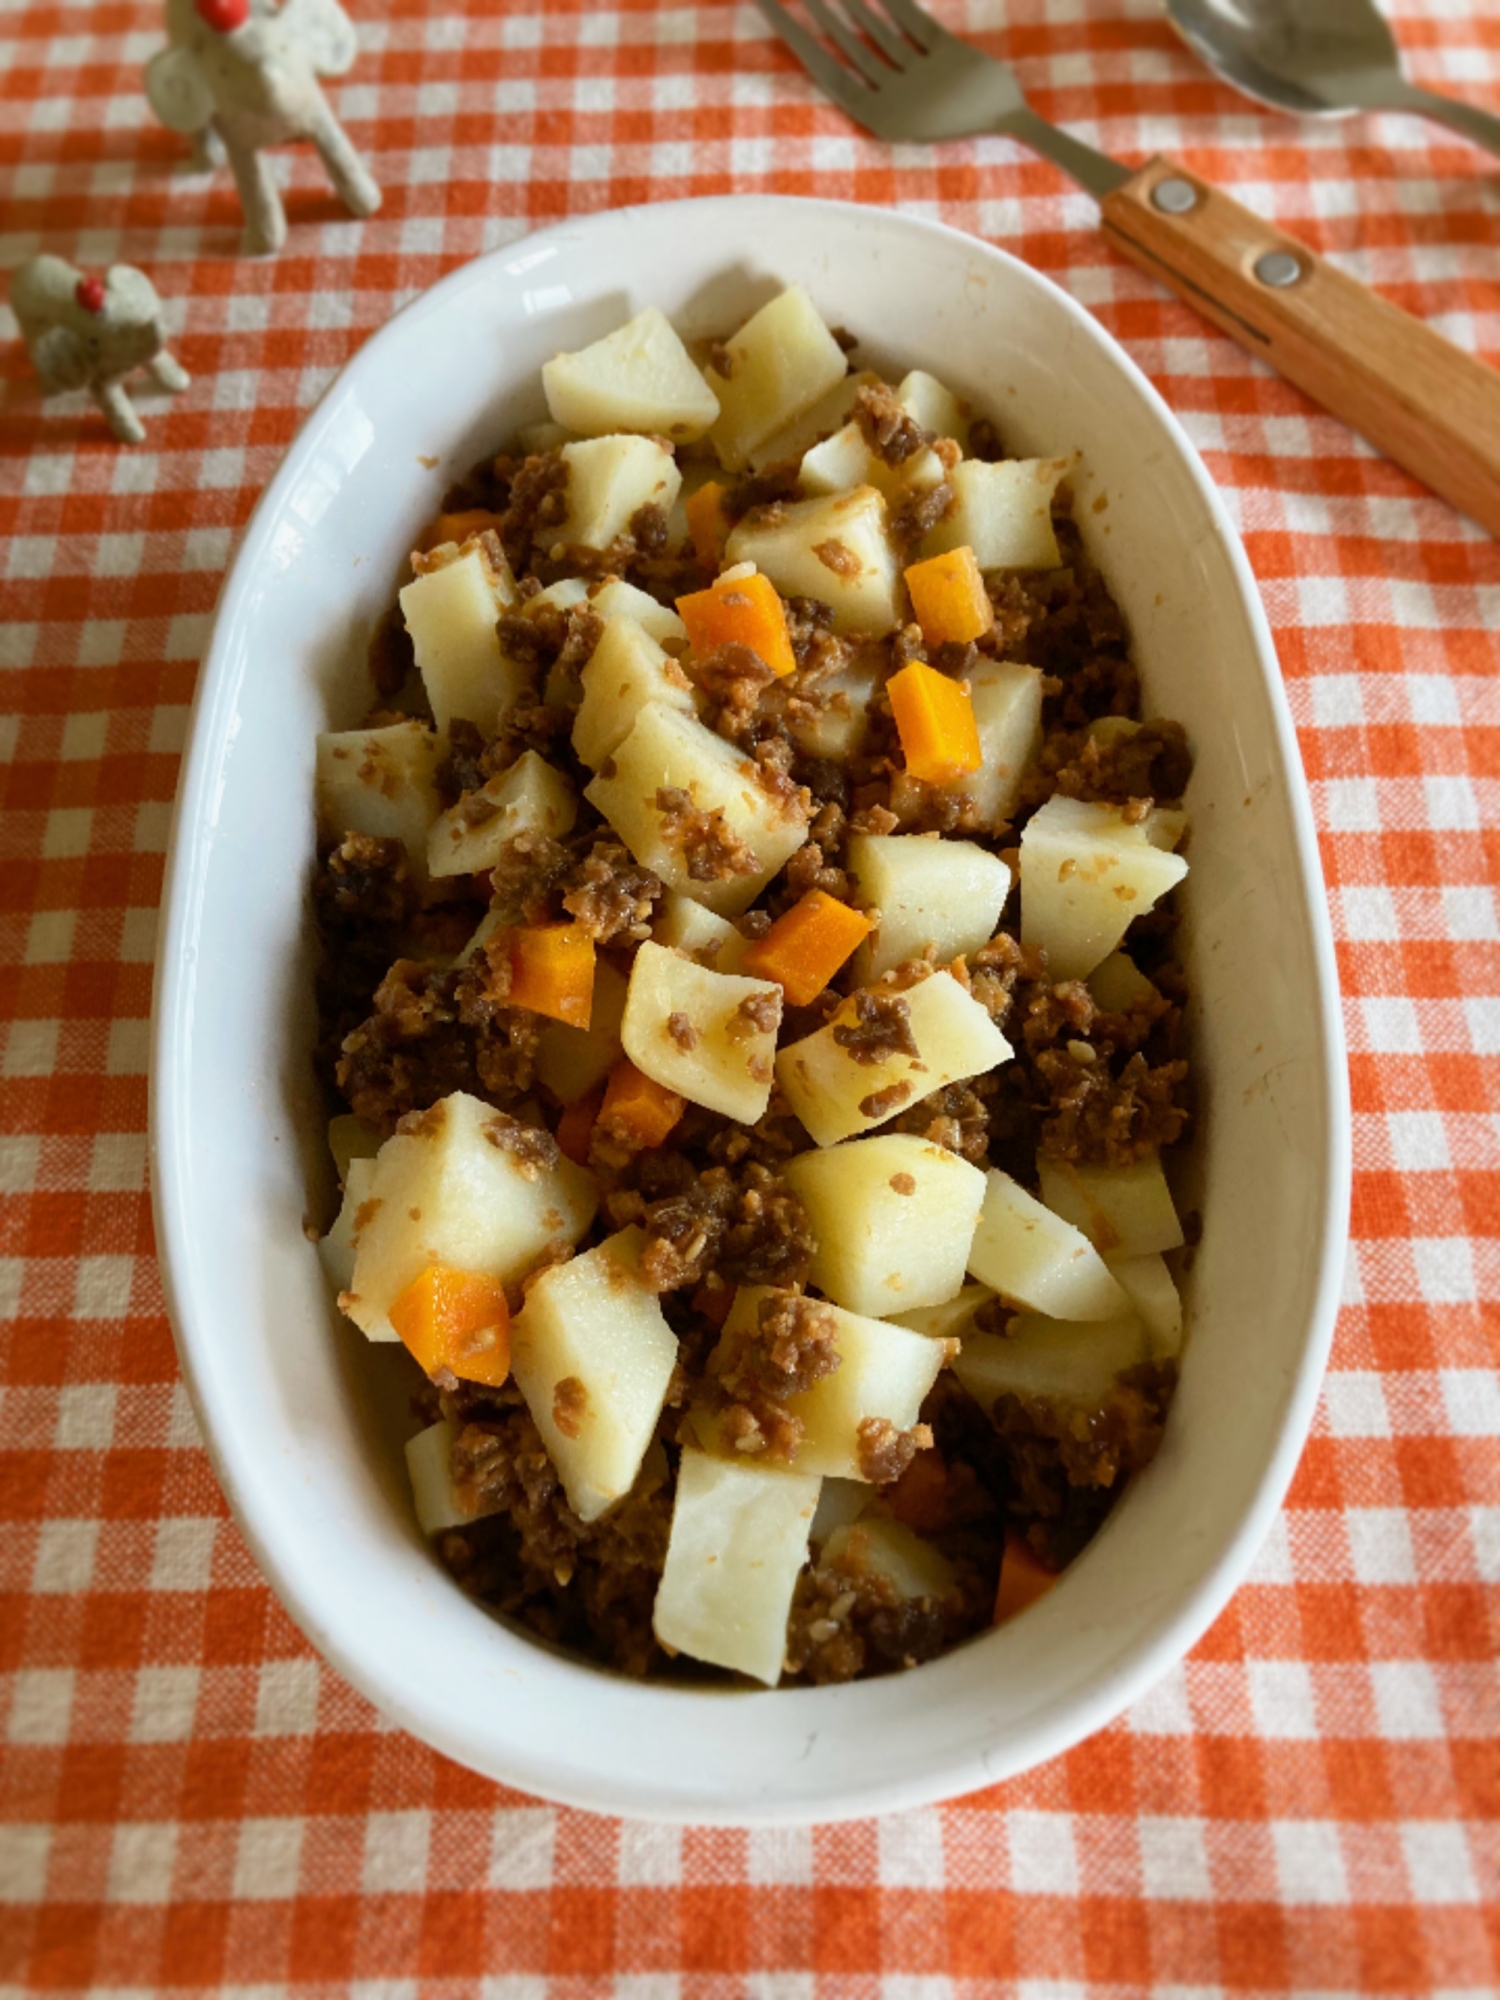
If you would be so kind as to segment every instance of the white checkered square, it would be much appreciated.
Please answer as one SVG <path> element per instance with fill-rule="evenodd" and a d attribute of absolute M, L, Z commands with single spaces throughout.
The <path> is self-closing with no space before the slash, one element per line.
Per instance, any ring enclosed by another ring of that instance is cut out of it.
<path fill-rule="evenodd" d="M 940 1889 L 944 1882 L 944 1856 L 941 1817 L 935 1809 L 929 1808 L 885 1816 L 877 1822 L 878 1876 L 882 1887 L 929 1890 Z"/>
<path fill-rule="evenodd" d="M 0 1823 L 0 1904 L 21 1905 L 40 1903 L 46 1889 L 49 1857 L 52 1841 L 52 1828 L 45 1825 Z"/>
<path fill-rule="evenodd" d="M 1073 1827 L 1069 1816 L 1061 1812 L 1018 1811 L 1007 1814 L 1005 1822 L 1010 1856 L 1012 1886 L 1017 1893 L 1070 1896 L 1078 1894 L 1079 1878 Z"/>
<path fill-rule="evenodd" d="M 239 1900 L 283 1900 L 293 1898 L 298 1890 L 305 1821 L 292 1816 L 275 1818 L 248 1818 L 240 1825 L 232 1892 Z"/>
<path fill-rule="evenodd" d="M 1288 1904 L 1344 1904 L 1350 1899 L 1338 1827 L 1331 1821 L 1272 1821 L 1270 1827 L 1281 1899 Z"/>
<path fill-rule="evenodd" d="M 1355 1577 L 1359 1583 L 1371 1585 L 1408 1585 L 1419 1581 L 1409 1518 L 1403 1510 L 1396 1508 L 1351 1508 L 1344 1517 Z"/>
<path fill-rule="evenodd" d="M 98 1519 L 45 1520 L 40 1526 L 32 1578 L 32 1591 L 44 1595 L 73 1594 L 87 1590 L 92 1580 L 100 1528 Z"/>
<path fill-rule="evenodd" d="M 794 1827 L 776 1828 L 752 1828 L 748 1833 L 746 1879 L 753 1885 L 811 1886 L 814 1879 L 814 1857 L 811 1829 Z"/>
<path fill-rule="evenodd" d="M 106 1450 L 113 1442 L 118 1389 L 112 1381 L 65 1386 L 59 1393 L 54 1443 L 59 1450 Z"/>
<path fill-rule="evenodd" d="M 110 1901 L 137 1904 L 164 1904 L 170 1899 L 179 1828 L 173 1823 L 150 1822 L 118 1825 L 114 1831 L 106 1894 Z"/>
<path fill-rule="evenodd" d="M 182 1742 L 191 1736 L 196 1713 L 201 1675 L 200 1669 L 194 1666 L 149 1666 L 138 1669 L 135 1678 L 134 1703 L 130 1729 L 130 1740 L 139 1743 Z"/>
<path fill-rule="evenodd" d="M 682 1881 L 682 1829 L 677 1826 L 630 1820 L 620 1823 L 618 1878 L 621 1886 L 642 1887 L 674 1887 Z"/>
<path fill-rule="evenodd" d="M 320 1682 L 319 1663 L 311 1658 L 269 1662 L 259 1667 L 254 1730 L 257 1736 L 295 1736 L 311 1734 L 316 1724 Z"/>
<path fill-rule="evenodd" d="M 492 1889 L 517 1892 L 550 1888 L 552 1880 L 556 1822 L 554 1810 L 542 1807 L 501 1808 L 495 1813 L 487 1878 Z"/>
<path fill-rule="evenodd" d="M 1435 1676 L 1425 1660 L 1390 1660 L 1373 1662 L 1369 1669 L 1380 1733 L 1395 1742 L 1439 1738 L 1443 1735 L 1442 1707 Z"/>
<path fill-rule="evenodd" d="M 1144 1894 L 1152 1900 L 1203 1901 L 1212 1898 L 1213 1886 L 1202 1824 L 1196 1819 L 1147 1814 L 1138 1819 L 1137 1830 Z"/>
<path fill-rule="evenodd" d="M 366 1819 L 361 1888 L 368 1894 L 420 1892 L 425 1882 L 431 1833 L 431 1814 L 421 1810 L 370 1813 Z"/>
<path fill-rule="evenodd" d="M 1426 1905 L 1478 1902 L 1478 1890 L 1463 1825 L 1449 1821 L 1407 1822 L 1400 1827 L 1401 1845 L 1415 1896 Z"/>
<path fill-rule="evenodd" d="M 75 1672 L 72 1668 L 22 1669 L 13 1676 L 9 1710 L 6 1722 L 6 1737 L 13 1745 L 55 1745 L 67 1743 L 75 1690 Z"/>

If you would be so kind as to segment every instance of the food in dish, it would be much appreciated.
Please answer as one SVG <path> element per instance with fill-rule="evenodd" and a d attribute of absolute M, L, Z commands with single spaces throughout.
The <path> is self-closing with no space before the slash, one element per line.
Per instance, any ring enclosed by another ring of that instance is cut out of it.
<path fill-rule="evenodd" d="M 1070 457 L 1007 459 L 994 428 L 921 371 L 882 380 L 794 286 L 697 357 L 654 311 L 543 370 L 550 415 L 446 498 L 372 652 L 375 712 L 319 745 L 322 1072 L 344 1103 L 331 1131 L 345 1196 L 323 1250 L 344 1310 L 371 1340 L 402 1341 L 420 1364 L 425 1426 L 407 1449 L 419 1518 L 464 1586 L 538 1632 L 634 1674 L 724 1668 L 762 1679 L 834 1680 L 916 1663 L 1021 1608 L 1083 1544 L 1161 1436 L 1183 1330 L 1171 1269 L 1184 1234 L 1160 1161 L 1189 1118 L 1171 894 L 1182 877 L 1187 745 L 1175 724 L 1143 720 L 1124 626 L 1066 511 Z"/>

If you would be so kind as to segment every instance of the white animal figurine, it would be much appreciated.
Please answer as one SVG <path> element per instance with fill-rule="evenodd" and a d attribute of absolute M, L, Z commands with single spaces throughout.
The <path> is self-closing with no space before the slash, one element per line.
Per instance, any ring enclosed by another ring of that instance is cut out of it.
<path fill-rule="evenodd" d="M 9 298 L 32 361 L 49 393 L 88 387 L 118 441 L 139 444 L 146 434 L 124 387 L 126 377 L 144 366 L 160 387 L 176 394 L 188 386 L 190 378 L 165 347 L 159 296 L 143 272 L 124 264 L 111 267 L 102 281 L 53 255 L 38 255 L 19 268 L 10 281 Z"/>
<path fill-rule="evenodd" d="M 287 219 L 263 149 L 303 139 L 315 145 L 336 193 L 352 214 L 364 218 L 381 207 L 381 194 L 328 105 L 317 78 L 347 73 L 357 55 L 357 33 L 337 0 L 239 0 L 165 0 L 169 45 L 146 65 L 146 92 L 153 111 L 171 129 L 193 136 L 199 165 L 218 165 L 227 154 L 245 218 L 245 245 L 254 255 L 277 251 L 286 241 Z"/>

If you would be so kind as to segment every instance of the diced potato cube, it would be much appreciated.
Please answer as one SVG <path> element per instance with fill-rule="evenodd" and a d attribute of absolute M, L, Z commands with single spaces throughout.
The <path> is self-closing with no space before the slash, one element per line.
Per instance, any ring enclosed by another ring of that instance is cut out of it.
<path fill-rule="evenodd" d="M 718 417 L 719 405 L 674 329 L 659 309 L 651 307 L 582 351 L 559 355 L 542 367 L 543 386 L 553 418 L 583 438 L 619 432 L 643 432 L 687 442 L 702 435 Z"/>
<path fill-rule="evenodd" d="M 802 456 L 798 478 L 803 493 L 809 495 L 837 494 L 865 484 L 875 483 L 869 477 L 873 456 L 857 423 L 848 422 L 839 430 L 809 448 Z"/>
<path fill-rule="evenodd" d="M 1129 823 L 1120 808 L 1055 795 L 1027 822 L 1020 844 L 1022 942 L 1046 950 L 1051 980 L 1085 979 L 1119 944 L 1132 920 L 1144 914 L 1187 874 L 1187 862 L 1151 841 L 1148 822 Z"/>
<path fill-rule="evenodd" d="M 1063 1322 L 1032 1315 L 1016 1316 L 1005 1335 L 975 1332 L 966 1339 L 952 1366 L 965 1391 L 991 1416 L 1000 1395 L 1047 1399 L 1093 1411 L 1104 1406 L 1119 1374 L 1149 1358 L 1145 1328 L 1129 1306 L 1109 1320 L 1086 1323 Z"/>
<path fill-rule="evenodd" d="M 944 1303 L 889 1315 L 893 1322 L 930 1337 L 962 1341 L 972 1331 L 978 1310 L 997 1296 L 991 1288 L 977 1282 L 969 1282 Z"/>
<path fill-rule="evenodd" d="M 1182 1303 L 1171 1273 L 1160 1253 L 1114 1259 L 1110 1268 L 1148 1332 L 1152 1359 L 1175 1359 L 1181 1352 L 1184 1328 Z"/>
<path fill-rule="evenodd" d="M 596 1194 L 592 1176 L 559 1155 L 551 1165 L 541 1164 L 536 1133 L 471 1095 L 456 1091 L 426 1111 L 417 1129 L 395 1134 L 380 1148 L 368 1198 L 356 1218 L 354 1284 L 340 1299 L 341 1308 L 372 1337 L 385 1321 L 390 1305 L 428 1265 L 439 1264 L 510 1283 L 518 1280 L 557 1246 L 577 1244 L 594 1216 Z"/>
<path fill-rule="evenodd" d="M 800 417 L 840 382 L 847 372 L 847 359 L 802 286 L 794 285 L 753 315 L 725 345 L 731 369 L 726 377 L 709 367 L 705 378 L 719 405 L 720 415 L 709 432 L 725 468 L 740 470 L 760 445 Z"/>
<path fill-rule="evenodd" d="M 807 495 L 832 495 L 863 486 L 874 486 L 892 507 L 909 494 L 940 484 L 948 475 L 942 460 L 932 448 L 923 449 L 897 465 L 889 465 L 871 449 L 858 422 L 849 422 L 834 434 L 811 447 L 802 457 L 798 484 Z"/>
<path fill-rule="evenodd" d="M 696 712 L 692 683 L 685 672 L 639 624 L 627 617 L 610 617 L 599 642 L 582 671 L 583 699 L 577 711 L 571 741 L 581 761 L 597 770 L 629 733 L 641 708 L 655 701 L 693 716 Z"/>
<path fill-rule="evenodd" d="M 575 1101 L 605 1077 L 621 1052 L 620 1028 L 626 1003 L 627 981 L 606 959 L 596 956 L 591 1017 L 587 1030 L 556 1021 L 549 1022 L 540 1034 L 535 1055 L 535 1073 L 539 1081 L 565 1104 Z"/>
<path fill-rule="evenodd" d="M 967 447 L 971 419 L 964 404 L 936 378 L 922 370 L 913 370 L 904 377 L 897 389 L 897 399 L 916 422 L 939 437 L 953 438 L 962 447 Z"/>
<path fill-rule="evenodd" d="M 1011 1048 L 987 1012 L 947 972 L 938 972 L 900 993 L 916 1055 L 896 1053 L 863 1063 L 839 1035 L 857 1021 L 861 995 L 851 995 L 822 1029 L 778 1052 L 776 1075 L 795 1113 L 818 1145 L 828 1146 L 886 1122 L 907 1104 L 946 1085 L 980 1073 L 1010 1059 Z"/>
<path fill-rule="evenodd" d="M 862 370 L 847 374 L 792 423 L 785 425 L 750 454 L 750 466 L 755 471 L 801 459 L 812 445 L 841 428 L 850 415 L 861 387 L 875 385 L 881 379 L 872 370 Z"/>
<path fill-rule="evenodd" d="M 732 924 L 689 897 L 668 891 L 659 902 L 653 928 L 653 937 L 658 944 L 679 952 L 698 963 L 720 971 L 730 969 L 720 964 L 720 953 L 739 935 Z"/>
<path fill-rule="evenodd" d="M 418 721 L 406 721 L 378 729 L 320 734 L 316 743 L 316 793 L 319 828 L 322 838 L 337 840 L 350 833 L 400 840 L 405 845 L 414 877 L 426 881 L 428 832 L 441 807 L 434 775 L 447 750 L 442 740 Z"/>
<path fill-rule="evenodd" d="M 1127 1013 L 1140 1001 L 1156 997 L 1158 989 L 1123 951 L 1116 951 L 1104 959 L 1089 976 L 1087 984 L 1095 1005 L 1108 1013 Z"/>
<path fill-rule="evenodd" d="M 722 1459 L 686 1447 L 681 1453 L 668 1551 L 652 1621 L 658 1639 L 676 1652 L 750 1676 L 772 1687 L 780 1678 L 785 1651 L 786 1629 L 797 1578 L 806 1561 L 809 1531 L 818 1500 L 818 1478 Z"/>
<path fill-rule="evenodd" d="M 469 546 L 457 559 L 417 577 L 399 592 L 401 609 L 438 727 L 445 730 L 454 718 L 472 722 L 487 735 L 494 731 L 499 715 L 519 699 L 526 685 L 523 670 L 502 651 L 497 630 L 498 618 L 515 600 L 515 585 L 506 564 L 498 572 L 477 546 Z"/>
<path fill-rule="evenodd" d="M 875 487 L 866 485 L 847 492 L 779 505 L 773 512 L 746 515 L 732 530 L 725 547 L 729 562 L 754 561 L 784 597 L 809 596 L 831 606 L 835 631 L 881 637 L 899 623 L 900 568 L 888 534 L 885 502 Z"/>
<path fill-rule="evenodd" d="M 374 1157 L 359 1157 L 348 1160 L 344 1177 L 344 1194 L 338 1217 L 317 1245 L 324 1270 L 336 1293 L 346 1292 L 352 1284 L 355 1251 L 354 1240 L 355 1218 L 368 1197 L 374 1170 Z"/>
<path fill-rule="evenodd" d="M 841 761 L 855 756 L 863 747 L 870 730 L 869 705 L 883 677 L 878 661 L 857 655 L 846 667 L 803 684 L 799 675 L 785 684 L 785 726 L 792 741 L 809 757 Z"/>
<path fill-rule="evenodd" d="M 1076 1228 L 1039 1202 L 1009 1176 L 991 1168 L 969 1259 L 971 1273 L 1008 1299 L 1059 1320 L 1104 1320 L 1126 1308 L 1125 1296 L 1091 1243 Z"/>
<path fill-rule="evenodd" d="M 676 611 L 658 602 L 647 592 L 617 577 L 610 577 L 587 593 L 588 604 L 599 616 L 607 620 L 622 617 L 631 619 L 661 645 L 673 640 L 686 641 L 686 626 Z"/>
<path fill-rule="evenodd" d="M 549 420 L 520 427 L 517 433 L 517 440 L 522 451 L 528 455 L 544 455 L 573 440 L 575 434 L 562 425 Z"/>
<path fill-rule="evenodd" d="M 576 1514 L 585 1522 L 595 1520 L 630 1490 L 655 1431 L 676 1362 L 678 1345 L 655 1297 L 640 1281 L 639 1270 L 644 1231 L 634 1226 L 545 1273 L 533 1283 L 511 1330 L 512 1371 Z"/>
<path fill-rule="evenodd" d="M 613 776 L 596 775 L 585 793 L 642 865 L 656 873 L 668 888 L 691 897 L 724 917 L 740 914 L 807 838 L 807 822 L 799 800 L 775 796 L 766 788 L 753 761 L 691 717 L 655 702 L 639 712 L 632 730 L 612 754 Z M 684 826 L 680 812 L 658 803 L 662 791 L 686 793 L 694 815 L 721 814 L 720 831 L 741 871 L 715 877 L 704 829 Z"/>
<path fill-rule="evenodd" d="M 374 1159 L 381 1142 L 379 1134 L 353 1114 L 345 1113 L 330 1119 L 328 1127 L 328 1143 L 340 1184 L 346 1183 L 350 1163 L 357 1159 Z"/>
<path fill-rule="evenodd" d="M 889 1134 L 855 1140 L 793 1157 L 782 1170 L 784 1178 L 806 1207 L 816 1240 L 809 1280 L 836 1303 L 854 1312 L 885 1318 L 895 1309 L 934 1306 L 952 1298 L 962 1285 L 985 1188 L 984 1174 L 956 1154 L 912 1134 Z"/>
<path fill-rule="evenodd" d="M 957 1572 L 942 1552 L 901 1522 L 867 1514 L 852 1524 L 834 1529 L 823 1545 L 818 1568 L 849 1576 L 851 1581 L 874 1585 L 881 1596 L 893 1603 L 944 1599 L 957 1583 Z"/>
<path fill-rule="evenodd" d="M 562 447 L 562 458 L 568 469 L 567 510 L 561 523 L 539 529 L 537 540 L 549 548 L 558 544 L 605 549 L 629 530 L 631 519 L 642 506 L 653 505 L 668 513 L 676 500 L 682 479 L 670 450 L 654 439 L 630 435 L 613 435 L 574 442 Z"/>
<path fill-rule="evenodd" d="M 643 1074 L 681 1096 L 750 1126 L 758 1122 L 769 1102 L 783 994 L 776 984 L 711 971 L 663 945 L 646 942 L 639 947 L 632 970 L 622 1028 L 624 1052 Z"/>
<path fill-rule="evenodd" d="M 418 1525 L 430 1537 L 500 1510 L 501 1500 L 479 1507 L 473 1492 L 460 1487 L 453 1479 L 451 1468 L 451 1449 L 457 1426 L 451 1420 L 439 1420 L 406 1442 L 405 1451 Z"/>
<path fill-rule="evenodd" d="M 559 611 L 568 611 L 589 600 L 589 585 L 580 577 L 565 577 L 541 590 L 520 607 L 521 615 L 532 617 L 542 606 L 549 606 Z"/>
<path fill-rule="evenodd" d="M 836 1306 L 809 1299 L 807 1308 L 833 1316 L 839 1366 L 806 1390 L 787 1399 L 784 1407 L 804 1425 L 792 1462 L 792 1470 L 867 1481 L 872 1470 L 866 1441 L 883 1433 L 886 1424 L 903 1433 L 917 1423 L 922 1403 L 949 1355 L 948 1345 L 887 1322 L 851 1313 Z M 743 1343 L 759 1329 L 761 1302 L 776 1299 L 776 1289 L 768 1286 L 740 1286 L 709 1368 L 720 1373 Z M 715 1444 L 726 1455 L 742 1455 L 711 1419 L 699 1440 Z"/>
<path fill-rule="evenodd" d="M 577 801 L 571 782 L 536 752 L 528 749 L 505 770 L 492 777 L 479 790 L 467 793 L 435 822 L 428 837 L 428 865 L 433 878 L 488 871 L 496 867 L 506 845 L 520 833 L 540 833 L 559 840 L 572 830 L 577 814 Z"/>
<path fill-rule="evenodd" d="M 834 1531 L 854 1522 L 871 1502 L 872 1492 L 867 1482 L 826 1477 L 822 1482 L 809 1540 L 815 1548 L 820 1547 Z"/>
<path fill-rule="evenodd" d="M 962 461 L 949 476 L 955 499 L 951 510 L 928 534 L 922 546 L 923 556 L 932 556 L 968 543 L 983 571 L 1057 568 L 1062 561 L 1052 524 L 1052 499 L 1057 486 L 1074 465 L 1074 456 L 1044 460 Z"/>
<path fill-rule="evenodd" d="M 969 676 L 970 698 L 980 742 L 982 760 L 979 769 L 954 780 L 945 790 L 972 797 L 984 826 L 990 829 L 1012 818 L 1018 802 L 1024 773 L 1040 749 L 1042 734 L 1042 675 L 1039 669 L 1012 662 L 980 660 Z"/>
<path fill-rule="evenodd" d="M 856 959 L 856 976 L 863 985 L 911 959 L 920 959 L 928 945 L 935 946 L 939 964 L 976 951 L 994 936 L 1011 884 L 1011 870 L 1003 860 L 972 842 L 919 835 L 862 835 L 851 836 L 845 849 L 865 906 L 880 911 L 879 928 Z"/>
<path fill-rule="evenodd" d="M 1128 1166 L 1112 1168 L 1057 1161 L 1043 1156 L 1038 1162 L 1042 1198 L 1048 1207 L 1081 1230 L 1107 1259 L 1142 1257 L 1181 1246 L 1184 1236 L 1157 1152 Z"/>

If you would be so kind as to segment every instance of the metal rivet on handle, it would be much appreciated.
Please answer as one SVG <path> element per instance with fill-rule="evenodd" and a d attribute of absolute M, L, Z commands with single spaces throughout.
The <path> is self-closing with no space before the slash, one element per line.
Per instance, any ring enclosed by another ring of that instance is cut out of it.
<path fill-rule="evenodd" d="M 1255 276 L 1265 285 L 1275 288 L 1284 288 L 1296 284 L 1303 275 L 1302 265 L 1295 256 L 1285 251 L 1275 250 L 1264 253 L 1253 266 Z"/>
<path fill-rule="evenodd" d="M 1174 176 L 1162 179 L 1151 190 L 1150 198 L 1153 205 L 1163 212 L 1174 215 L 1186 214 L 1197 205 L 1199 198 L 1197 189 L 1183 178 Z"/>

